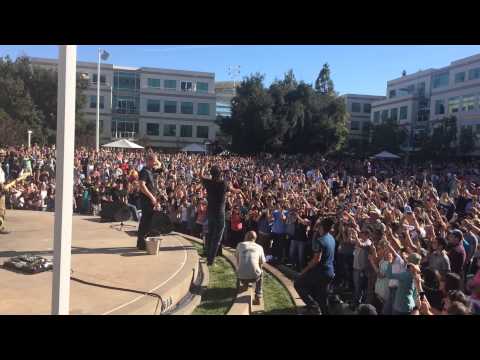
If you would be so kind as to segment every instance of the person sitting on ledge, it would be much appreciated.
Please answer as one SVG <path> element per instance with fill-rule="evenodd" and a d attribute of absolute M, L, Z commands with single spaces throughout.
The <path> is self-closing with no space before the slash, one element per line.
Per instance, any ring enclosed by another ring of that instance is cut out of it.
<path fill-rule="evenodd" d="M 263 274 L 262 267 L 266 260 L 263 249 L 263 247 L 255 243 L 257 235 L 254 231 L 250 231 L 245 234 L 244 241 L 238 244 L 236 250 L 236 258 L 238 266 L 237 276 L 241 287 L 245 288 L 249 283 L 254 282 L 256 283 L 254 304 L 256 305 L 260 304 L 263 292 L 262 282 L 263 284 Z"/>

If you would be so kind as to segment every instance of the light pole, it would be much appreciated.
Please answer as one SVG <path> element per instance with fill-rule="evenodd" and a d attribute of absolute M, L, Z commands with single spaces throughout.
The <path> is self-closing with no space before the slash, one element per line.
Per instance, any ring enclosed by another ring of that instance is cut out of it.
<path fill-rule="evenodd" d="M 97 76 L 97 96 L 96 123 L 96 149 L 97 153 L 99 151 L 100 133 L 100 78 L 100 68 L 101 60 L 107 61 L 108 57 L 109 57 L 109 53 L 99 48 L 98 51 L 98 55 Z"/>
<path fill-rule="evenodd" d="M 31 146 L 31 138 L 32 130 L 29 130 L 27 131 L 28 135 L 28 148 L 32 147 Z"/>
<path fill-rule="evenodd" d="M 70 304 L 71 251 L 73 204 L 72 196 L 73 182 L 74 150 L 75 120 L 76 90 L 76 57 L 77 49 L 76 45 L 60 45 L 59 50 L 58 78 L 57 113 L 56 154 L 56 183 L 55 206 L 54 235 L 53 275 L 52 290 L 52 315 L 68 315 Z"/>
<path fill-rule="evenodd" d="M 228 73 L 229 77 L 233 80 L 233 88 L 235 92 L 236 78 L 239 77 L 240 73 L 240 65 L 233 65 L 228 66 Z"/>

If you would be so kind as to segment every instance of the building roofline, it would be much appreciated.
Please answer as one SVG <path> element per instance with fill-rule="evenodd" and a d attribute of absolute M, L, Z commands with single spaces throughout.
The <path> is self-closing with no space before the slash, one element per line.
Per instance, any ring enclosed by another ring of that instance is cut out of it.
<path fill-rule="evenodd" d="M 176 75 L 194 77 L 210 78 L 215 79 L 215 73 L 208 72 L 192 71 L 187 70 L 167 69 L 162 68 L 140 67 L 132 67 L 126 66 L 116 65 L 109 63 L 102 63 L 102 67 L 107 67 L 115 70 L 119 70 L 136 71 L 144 73 L 159 73 Z M 46 58 L 32 57 L 28 57 L 32 63 L 39 63 L 47 65 L 57 65 L 58 61 L 57 59 Z M 77 61 L 77 66 L 81 66 L 97 68 L 97 63 L 93 62 L 89 62 Z"/>

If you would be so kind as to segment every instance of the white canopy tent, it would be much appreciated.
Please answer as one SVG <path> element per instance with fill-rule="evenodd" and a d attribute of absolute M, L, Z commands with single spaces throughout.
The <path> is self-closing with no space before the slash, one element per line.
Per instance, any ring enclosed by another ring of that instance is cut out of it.
<path fill-rule="evenodd" d="M 190 144 L 186 146 L 180 151 L 185 152 L 202 153 L 206 153 L 206 149 L 204 145 L 196 144 Z"/>
<path fill-rule="evenodd" d="M 371 159 L 378 160 L 395 160 L 400 159 L 400 156 L 398 156 L 387 151 L 383 151 L 371 157 Z"/>
<path fill-rule="evenodd" d="M 102 145 L 102 147 L 120 148 L 133 149 L 141 149 L 145 148 L 141 146 L 126 139 L 122 139 L 106 144 Z"/>

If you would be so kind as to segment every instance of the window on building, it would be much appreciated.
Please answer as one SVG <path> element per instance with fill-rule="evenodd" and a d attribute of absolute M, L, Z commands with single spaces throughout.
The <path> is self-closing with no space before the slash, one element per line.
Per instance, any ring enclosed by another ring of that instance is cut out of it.
<path fill-rule="evenodd" d="M 415 90 L 415 86 L 416 85 L 412 84 L 408 86 L 403 88 L 398 89 L 398 96 L 408 96 L 413 94 Z"/>
<path fill-rule="evenodd" d="M 475 107 L 475 96 L 473 95 L 464 95 L 462 99 L 462 111 L 467 111 L 465 112 L 472 111 L 473 111 Z"/>
<path fill-rule="evenodd" d="M 160 112 L 160 100 L 148 99 L 147 100 L 147 112 Z"/>
<path fill-rule="evenodd" d="M 373 121 L 376 125 L 377 124 L 380 122 L 380 113 L 379 111 L 375 111 L 374 114 Z"/>
<path fill-rule="evenodd" d="M 177 102 L 175 101 L 170 101 L 168 100 L 164 102 L 164 112 L 167 113 L 176 113 L 177 111 Z"/>
<path fill-rule="evenodd" d="M 478 133 L 480 133 L 480 124 L 476 124 L 475 127 L 475 131 Z"/>
<path fill-rule="evenodd" d="M 441 100 L 436 100 L 435 103 L 435 115 L 440 115 L 445 114 L 445 102 L 442 98 Z"/>
<path fill-rule="evenodd" d="M 104 75 L 100 75 L 100 84 L 105 84 L 106 82 L 106 76 Z M 96 73 L 92 75 L 92 83 L 96 84 L 97 83 L 97 79 L 98 73 L 97 75 Z"/>
<path fill-rule="evenodd" d="M 408 110 L 408 106 L 403 106 L 401 107 L 400 108 L 399 115 L 399 119 L 402 120 L 408 119 L 407 118 Z"/>
<path fill-rule="evenodd" d="M 389 94 L 389 98 L 394 98 L 396 95 L 396 90 L 390 90 Z"/>
<path fill-rule="evenodd" d="M 371 113 L 371 104 L 365 103 L 363 105 L 363 112 L 366 113 Z"/>
<path fill-rule="evenodd" d="M 197 126 L 197 132 L 196 137 L 198 138 L 202 138 L 207 139 L 209 135 L 209 127 L 207 126 Z"/>
<path fill-rule="evenodd" d="M 193 83 L 190 81 L 181 81 L 181 91 L 193 91 Z"/>
<path fill-rule="evenodd" d="M 181 113 L 184 114 L 193 114 L 193 103 L 191 102 L 181 102 Z"/>
<path fill-rule="evenodd" d="M 150 136 L 159 136 L 159 124 L 153 123 L 147 123 L 146 132 L 147 135 Z"/>
<path fill-rule="evenodd" d="M 114 74 L 114 89 L 132 90 L 136 90 L 140 89 L 140 79 L 139 74 L 135 72 L 131 72 L 115 71 Z"/>
<path fill-rule="evenodd" d="M 197 114 L 200 115 L 209 115 L 210 113 L 210 104 L 208 103 L 198 103 L 197 108 Z"/>
<path fill-rule="evenodd" d="M 176 135 L 176 125 L 174 124 L 165 124 L 163 128 L 163 135 L 167 137 L 175 137 Z"/>
<path fill-rule="evenodd" d="M 90 95 L 90 108 L 95 108 L 96 110 L 97 104 L 97 97 L 96 95 L 92 95 L 91 97 Z M 104 96 L 100 96 L 100 109 L 104 109 Z"/>
<path fill-rule="evenodd" d="M 350 129 L 354 131 L 359 130 L 360 130 L 360 122 L 358 121 L 351 121 L 350 124 Z"/>
<path fill-rule="evenodd" d="M 160 88 L 161 86 L 161 80 L 159 79 L 152 78 L 148 78 L 148 88 Z"/>
<path fill-rule="evenodd" d="M 139 101 L 138 97 L 134 96 L 117 96 L 115 95 L 113 99 L 114 111 L 120 113 L 127 114 L 131 114 L 138 113 L 138 101 Z"/>
<path fill-rule="evenodd" d="M 480 68 L 476 68 L 474 69 L 470 69 L 468 73 L 468 76 L 469 80 L 473 80 L 478 79 L 480 78 Z"/>
<path fill-rule="evenodd" d="M 112 120 L 111 127 L 112 137 L 117 138 L 133 137 L 138 133 L 139 127 L 138 119 L 131 119 L 113 118 Z"/>
<path fill-rule="evenodd" d="M 193 129 L 192 125 L 181 125 L 180 128 L 180 136 L 183 137 L 192 137 L 192 129 Z"/>
<path fill-rule="evenodd" d="M 393 108 L 391 109 L 391 113 L 390 117 L 393 121 L 397 121 L 398 119 L 398 110 L 397 108 Z"/>
<path fill-rule="evenodd" d="M 99 120 L 100 132 L 101 133 L 103 133 L 104 129 L 104 122 L 103 120 Z"/>
<path fill-rule="evenodd" d="M 164 80 L 164 88 L 168 90 L 176 90 L 177 86 L 177 81 L 175 80 Z"/>
<path fill-rule="evenodd" d="M 350 111 L 355 112 L 361 112 L 361 104 L 359 103 L 353 102 L 351 108 L 352 110 Z"/>
<path fill-rule="evenodd" d="M 433 88 L 437 88 L 447 86 L 449 85 L 449 72 L 442 72 L 444 73 L 440 73 L 433 76 Z"/>
<path fill-rule="evenodd" d="M 208 91 L 208 83 L 206 82 L 197 82 L 196 87 L 196 91 L 198 92 L 207 93 Z"/>
<path fill-rule="evenodd" d="M 455 76 L 454 82 L 457 83 L 463 83 L 465 80 L 465 72 L 458 72 L 460 73 L 456 73 Z"/>
<path fill-rule="evenodd" d="M 424 96 L 425 95 L 425 91 L 426 87 L 425 82 L 420 82 L 418 85 L 418 93 L 420 96 Z"/>
<path fill-rule="evenodd" d="M 382 122 L 385 122 L 388 118 L 389 114 L 389 110 L 387 109 L 385 110 L 383 110 L 381 114 L 381 118 Z"/>
<path fill-rule="evenodd" d="M 448 110 L 449 114 L 456 113 L 459 111 L 460 107 L 460 97 L 453 97 L 448 99 Z"/>

